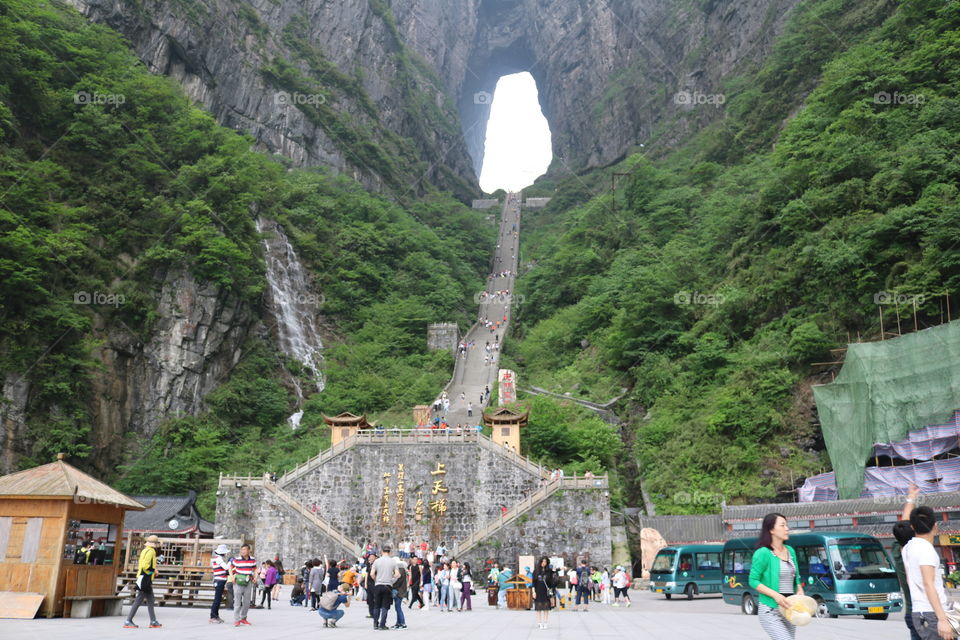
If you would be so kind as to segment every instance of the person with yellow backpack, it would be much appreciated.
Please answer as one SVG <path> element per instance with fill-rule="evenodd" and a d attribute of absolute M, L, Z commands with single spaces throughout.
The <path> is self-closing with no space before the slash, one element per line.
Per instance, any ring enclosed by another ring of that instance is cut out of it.
<path fill-rule="evenodd" d="M 159 538 L 155 535 L 151 535 L 146 540 L 139 557 L 136 583 L 137 593 L 123 628 L 139 628 L 132 620 L 141 604 L 146 600 L 150 621 L 149 628 L 160 628 L 163 626 L 157 621 L 154 610 L 155 600 L 152 585 L 152 581 L 156 573 L 157 557 L 156 548 L 159 544 Z"/>

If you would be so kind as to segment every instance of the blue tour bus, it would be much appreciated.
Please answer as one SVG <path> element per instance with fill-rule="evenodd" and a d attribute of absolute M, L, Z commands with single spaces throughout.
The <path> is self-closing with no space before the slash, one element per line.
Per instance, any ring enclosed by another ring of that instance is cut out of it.
<path fill-rule="evenodd" d="M 723 576 L 721 569 L 722 544 L 714 545 L 682 545 L 663 548 L 657 554 L 650 570 L 650 590 L 655 593 L 662 593 L 669 600 L 673 594 L 684 594 L 689 600 L 700 593 L 720 593 Z"/>
<path fill-rule="evenodd" d="M 798 570 L 806 594 L 817 601 L 817 617 L 836 617 L 840 615 L 862 615 L 866 618 L 884 620 L 890 613 L 902 610 L 903 597 L 893 564 L 880 542 L 874 536 L 850 532 L 792 533 L 786 543 L 797 552 Z M 753 615 L 757 614 L 757 593 L 749 585 L 749 574 L 757 537 L 728 540 L 723 547 L 723 598 L 726 603 L 740 606 L 744 614 Z"/>

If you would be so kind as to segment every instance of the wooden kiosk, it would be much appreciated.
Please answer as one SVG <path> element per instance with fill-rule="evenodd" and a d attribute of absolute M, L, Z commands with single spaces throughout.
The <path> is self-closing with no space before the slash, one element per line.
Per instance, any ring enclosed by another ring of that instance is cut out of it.
<path fill-rule="evenodd" d="M 496 443 L 511 449 L 516 453 L 520 454 L 520 430 L 528 424 L 529 411 L 520 414 L 505 407 L 501 407 L 491 412 L 483 414 L 483 426 L 491 428 L 491 439 Z"/>
<path fill-rule="evenodd" d="M 0 596 L 0 617 L 34 617 L 37 611 L 47 617 L 62 616 L 120 615 L 121 599 L 115 595 L 125 511 L 146 509 L 141 504 L 64 462 L 61 453 L 56 462 L 0 477 L 0 592 L 24 594 L 18 598 Z M 17 611 L 5 611 L 3 602 L 11 603 Z M 93 549 L 86 553 L 79 552 L 85 542 Z"/>
<path fill-rule="evenodd" d="M 331 447 L 363 430 L 372 428 L 372 426 L 367 420 L 365 415 L 357 416 L 349 412 L 345 412 L 332 417 L 324 415 L 323 418 L 325 423 L 330 427 L 331 433 Z"/>
<path fill-rule="evenodd" d="M 508 609 L 515 610 L 529 610 L 532 605 L 532 581 L 522 574 L 518 574 L 505 582 L 510 585 L 506 592 L 506 600 Z"/>

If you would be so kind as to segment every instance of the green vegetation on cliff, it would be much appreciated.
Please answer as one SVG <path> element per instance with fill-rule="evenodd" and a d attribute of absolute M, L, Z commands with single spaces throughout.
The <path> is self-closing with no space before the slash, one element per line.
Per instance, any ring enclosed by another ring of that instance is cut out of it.
<path fill-rule="evenodd" d="M 251 331 L 231 379 L 208 397 L 204 414 L 171 419 L 147 442 L 128 436 L 129 463 L 115 479 L 123 490 L 165 493 L 212 489 L 218 471 L 253 473 L 283 468 L 316 453 L 326 437 L 318 414 L 345 410 L 379 412 L 429 401 L 449 376 L 450 356 L 425 351 L 425 325 L 437 321 L 469 322 L 472 294 L 481 286 L 496 230 L 448 195 L 436 193 L 399 205 L 368 193 L 353 182 L 317 171 L 289 170 L 281 163 L 251 150 L 252 140 L 222 127 L 188 101 L 170 79 L 149 74 L 114 33 L 55 3 L 12 0 L 0 6 L 0 372 L 26 376 L 31 389 L 27 412 L 29 452 L 21 467 L 49 461 L 58 450 L 68 452 L 72 461 L 88 467 L 94 455 L 92 375 L 101 366 L 92 354 L 118 332 L 131 332 L 142 345 L 153 334 L 159 290 L 167 277 L 185 269 L 202 285 L 211 284 L 267 320 L 262 300 L 265 287 L 263 249 L 253 221 L 258 214 L 281 222 L 325 299 L 322 313 L 327 327 L 326 391 L 308 400 L 302 428 L 294 434 L 284 420 L 292 410 L 292 398 L 284 381 L 299 368 L 275 351 L 268 331 Z M 75 304 L 75 294 L 86 291 L 115 295 L 119 304 Z"/>
<path fill-rule="evenodd" d="M 726 116 L 669 156 L 656 161 L 633 155 L 615 170 L 631 173 L 619 181 L 615 202 L 606 188 L 609 177 L 576 177 L 563 182 L 546 212 L 526 214 L 519 341 L 505 343 L 528 383 L 605 402 L 622 385 L 631 391 L 621 404 L 646 486 L 662 513 L 716 510 L 711 500 L 692 501 L 690 495 L 714 496 L 729 503 L 791 498 L 792 480 L 829 468 L 813 413 L 811 383 L 828 380 L 813 363 L 830 361 L 829 349 L 843 346 L 850 336 L 879 336 L 879 313 L 884 312 L 886 330 L 896 325 L 893 306 L 877 306 L 885 292 L 917 297 L 920 327 L 945 321 L 942 294 L 960 286 L 960 253 L 957 249 L 960 116 L 957 75 L 960 64 L 960 3 L 914 0 L 902 3 L 826 0 L 801 3 L 764 67 L 755 75 L 731 79 L 726 96 Z M 628 502 L 640 504 L 639 486 L 628 487 Z"/>

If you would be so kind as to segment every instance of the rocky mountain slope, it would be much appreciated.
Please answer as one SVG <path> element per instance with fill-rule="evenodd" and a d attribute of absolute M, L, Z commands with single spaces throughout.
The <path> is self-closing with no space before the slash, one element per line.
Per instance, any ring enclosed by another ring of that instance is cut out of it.
<path fill-rule="evenodd" d="M 610 164 L 655 135 L 670 147 L 721 113 L 678 101 L 677 94 L 707 95 L 719 92 L 722 79 L 734 70 L 755 67 L 768 52 L 795 0 L 739 0 L 735 2 L 656 0 L 455 0 L 340 0 L 315 3 L 302 0 L 68 0 L 89 18 L 119 30 L 151 70 L 175 78 L 187 93 L 226 126 L 250 132 L 262 149 L 289 157 L 298 165 L 331 165 L 354 176 L 372 188 L 417 192 L 423 179 L 466 197 L 482 167 L 486 124 L 497 79 L 506 74 L 529 70 L 539 84 L 541 107 L 553 130 L 554 154 L 560 166 L 575 172 Z M 384 156 L 394 152 L 408 167 L 390 166 Z"/>

